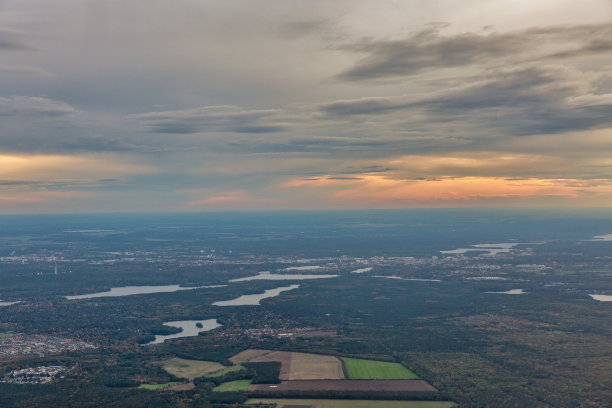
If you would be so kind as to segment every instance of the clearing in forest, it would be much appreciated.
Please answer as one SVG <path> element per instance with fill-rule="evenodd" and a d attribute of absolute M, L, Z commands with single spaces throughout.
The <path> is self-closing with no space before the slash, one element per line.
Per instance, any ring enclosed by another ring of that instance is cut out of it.
<path fill-rule="evenodd" d="M 183 383 L 179 382 L 167 382 L 169 383 L 157 384 L 141 384 L 137 387 L 141 389 L 154 390 L 158 390 L 167 388 L 181 384 Z"/>
<path fill-rule="evenodd" d="M 322 380 L 345 379 L 341 361 L 336 357 L 332 356 L 306 353 L 280 351 L 258 350 L 248 350 L 238 354 L 230 359 L 233 363 L 253 362 L 281 362 L 280 380 Z"/>
<path fill-rule="evenodd" d="M 439 391 L 427 382 L 422 380 L 295 380 L 293 381 L 282 381 L 277 384 L 252 384 L 248 389 L 254 394 L 265 396 L 279 395 L 286 396 L 290 393 L 293 395 L 305 396 L 304 393 L 313 392 L 320 394 L 324 392 L 344 392 L 348 393 L 361 392 L 397 392 L 420 393 L 434 394 Z"/>
<path fill-rule="evenodd" d="M 289 378 L 280 377 L 281 380 L 314 380 L 337 379 L 345 379 L 341 361 L 337 357 L 331 356 L 293 352 L 291 354 Z"/>
<path fill-rule="evenodd" d="M 231 392 L 248 391 L 249 386 L 252 380 L 235 380 L 237 381 L 232 381 L 220 384 L 220 385 L 212 389 L 213 392 Z"/>
<path fill-rule="evenodd" d="M 232 363 L 236 364 L 240 364 L 244 362 L 249 362 L 256 358 L 274 352 L 270 350 L 253 349 L 249 349 L 239 353 L 235 355 L 229 359 Z"/>
<path fill-rule="evenodd" d="M 355 380 L 381 380 L 404 379 L 416 379 L 420 378 L 416 374 L 399 363 L 395 363 L 378 361 L 352 358 L 342 357 L 342 358 L 348 379 Z"/>
<path fill-rule="evenodd" d="M 164 370 L 180 378 L 185 378 L 192 380 L 197 377 L 200 377 L 226 369 L 227 367 L 216 362 L 184 359 L 176 357 L 165 361 L 163 365 Z"/>
<path fill-rule="evenodd" d="M 220 377 L 232 372 L 235 372 L 240 371 L 245 369 L 243 366 L 239 365 L 235 365 L 233 366 L 225 367 L 225 368 L 219 371 L 214 372 L 210 374 L 206 375 L 206 377 Z"/>

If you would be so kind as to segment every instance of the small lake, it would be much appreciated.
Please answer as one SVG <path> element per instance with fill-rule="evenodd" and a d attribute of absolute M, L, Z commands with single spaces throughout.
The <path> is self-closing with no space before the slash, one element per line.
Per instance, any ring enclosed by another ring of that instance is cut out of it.
<path fill-rule="evenodd" d="M 528 293 L 526 292 L 522 289 L 510 289 L 512 290 L 504 291 L 500 291 L 496 292 L 492 291 L 488 292 L 484 292 L 484 293 L 493 294 L 498 294 L 515 295 L 519 295 Z"/>
<path fill-rule="evenodd" d="M 589 296 L 598 301 L 605 302 L 612 302 L 612 295 L 607 295 L 593 294 L 589 294 Z"/>
<path fill-rule="evenodd" d="M 604 235 L 594 236 L 592 240 L 589 241 L 612 241 L 612 234 L 608 234 Z"/>
<path fill-rule="evenodd" d="M 165 340 L 170 339 L 194 336 L 198 336 L 199 333 L 209 331 L 221 326 L 216 319 L 210 319 L 206 320 L 196 320 L 176 321 L 164 322 L 163 325 L 173 327 L 177 327 L 182 329 L 182 331 L 178 333 L 167 335 L 155 335 L 155 339 L 147 344 L 156 344 L 163 343 Z M 196 327 L 199 322 L 203 327 Z"/>
<path fill-rule="evenodd" d="M 520 243 L 493 243 L 491 244 L 479 244 L 473 245 L 469 248 L 460 248 L 453 250 L 440 251 L 441 253 L 446 254 L 452 255 L 459 254 L 464 254 L 468 252 L 480 251 L 481 252 L 487 252 L 483 255 L 492 256 L 501 253 L 508 253 L 514 250 L 514 248 Z"/>
<path fill-rule="evenodd" d="M 312 265 L 309 265 L 305 266 L 294 266 L 285 268 L 286 271 L 301 271 L 316 270 L 323 269 L 323 267 L 321 266 Z"/>
<path fill-rule="evenodd" d="M 441 280 L 439 279 L 435 279 L 415 278 L 404 278 L 397 276 L 394 275 L 390 276 L 377 275 L 373 277 L 380 278 L 382 278 L 398 280 L 408 281 L 412 281 L 433 282 L 441 282 Z"/>
<path fill-rule="evenodd" d="M 257 280 L 297 280 L 320 279 L 331 278 L 338 277 L 338 275 L 306 274 L 275 274 L 267 272 L 260 272 L 258 275 L 241 278 L 233 279 L 228 282 L 239 282 Z"/>
<path fill-rule="evenodd" d="M 293 284 L 293 285 L 266 290 L 264 293 L 258 294 L 243 295 L 237 298 L 231 300 L 223 301 L 218 301 L 213 303 L 214 306 L 235 306 L 256 305 L 260 305 L 260 301 L 264 299 L 278 296 L 280 293 L 298 288 L 300 286 L 297 284 Z"/>
<path fill-rule="evenodd" d="M 207 288 L 223 287 L 227 285 L 198 286 L 199 287 L 184 287 L 177 285 L 164 285 L 162 286 L 132 286 L 116 287 L 112 288 L 108 291 L 81 295 L 69 296 L 64 296 L 67 300 L 86 299 L 104 297 L 116 297 L 142 294 L 165 293 L 185 290 L 189 290 Z"/>
<path fill-rule="evenodd" d="M 351 271 L 351 273 L 359 274 L 368 272 L 372 271 L 373 268 L 371 267 L 365 267 L 367 268 L 362 268 Z"/>
<path fill-rule="evenodd" d="M 16 301 L 10 302 L 0 301 L 0 307 L 13 305 L 14 304 L 20 303 L 20 301 Z"/>

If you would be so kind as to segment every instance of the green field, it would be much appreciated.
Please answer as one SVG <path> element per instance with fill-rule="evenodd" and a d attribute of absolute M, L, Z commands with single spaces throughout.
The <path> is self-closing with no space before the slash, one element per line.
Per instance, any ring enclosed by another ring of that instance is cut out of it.
<path fill-rule="evenodd" d="M 314 406 L 318 408 L 450 408 L 456 405 L 452 402 L 442 401 L 414 401 L 364 400 L 311 399 L 249 399 L 245 404 L 255 405 L 259 403 L 268 404 L 277 404 L 277 406 L 289 405 L 306 406 Z"/>
<path fill-rule="evenodd" d="M 229 373 L 234 372 L 240 371 L 244 369 L 244 367 L 240 365 L 237 365 L 233 366 L 227 367 L 219 371 L 214 372 L 206 376 L 209 377 L 219 377 Z"/>
<path fill-rule="evenodd" d="M 7 338 L 12 336 L 12 334 L 6 333 L 0 333 L 0 338 Z"/>
<path fill-rule="evenodd" d="M 250 384 L 252 380 L 237 380 L 235 381 L 227 382 L 220 385 L 212 389 L 215 392 L 228 392 L 247 391 Z"/>
<path fill-rule="evenodd" d="M 398 363 L 394 363 L 370 360 L 342 357 L 346 373 L 347 378 L 353 380 L 363 379 L 378 380 L 403 379 L 419 379 L 418 375 L 413 372 L 402 365 Z"/>
<path fill-rule="evenodd" d="M 169 383 L 159 384 L 142 384 L 137 388 L 151 390 L 156 390 L 165 388 L 180 384 L 182 383 L 180 382 L 167 382 Z"/>
<path fill-rule="evenodd" d="M 164 370 L 178 377 L 192 380 L 197 377 L 200 377 L 226 369 L 226 367 L 216 362 L 195 360 L 192 360 L 175 357 L 164 361 L 163 366 Z M 232 366 L 227 368 L 233 368 Z"/>

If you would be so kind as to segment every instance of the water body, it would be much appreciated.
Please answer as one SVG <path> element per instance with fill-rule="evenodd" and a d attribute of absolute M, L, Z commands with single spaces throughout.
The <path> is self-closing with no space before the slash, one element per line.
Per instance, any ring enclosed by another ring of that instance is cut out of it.
<path fill-rule="evenodd" d="M 177 285 L 164 285 L 162 286 L 135 286 L 113 287 L 108 291 L 89 294 L 69 296 L 64 296 L 67 300 L 86 299 L 104 297 L 116 297 L 143 294 L 163 293 L 172 292 L 183 290 L 189 290 L 207 288 L 223 287 L 227 285 L 198 286 L 199 287 L 184 287 Z"/>
<path fill-rule="evenodd" d="M 496 243 L 492 244 L 479 244 L 473 245 L 469 248 L 459 248 L 454 250 L 440 251 L 441 253 L 454 255 L 457 254 L 464 254 L 467 252 L 473 252 L 475 251 L 488 252 L 484 255 L 488 256 L 492 256 L 501 253 L 509 253 L 514 250 L 519 243 Z"/>
<path fill-rule="evenodd" d="M 63 231 L 66 233 L 95 233 L 114 232 L 114 230 L 98 229 L 87 229 L 83 230 L 69 230 Z"/>
<path fill-rule="evenodd" d="M 605 302 L 612 302 L 612 295 L 607 295 L 593 294 L 589 294 L 589 296 L 598 301 Z"/>
<path fill-rule="evenodd" d="M 13 305 L 14 304 L 20 303 L 20 301 L 7 302 L 1 301 L 0 302 L 0 307 Z"/>
<path fill-rule="evenodd" d="M 331 278 L 338 277 L 338 275 L 325 275 L 303 274 L 274 274 L 267 272 L 260 272 L 258 275 L 241 278 L 233 279 L 229 282 L 237 282 L 257 280 L 297 280 L 320 279 Z"/>
<path fill-rule="evenodd" d="M 365 267 L 367 268 L 362 268 L 351 271 L 351 273 L 359 274 L 369 272 L 374 268 L 371 267 Z"/>
<path fill-rule="evenodd" d="M 526 292 L 522 289 L 512 289 L 507 291 L 503 291 L 495 292 L 496 291 L 484 292 L 485 293 L 494 294 L 498 294 L 517 295 L 525 294 L 528 292 Z"/>
<path fill-rule="evenodd" d="M 398 280 L 409 281 L 413 281 L 434 282 L 441 282 L 441 280 L 439 279 L 433 279 L 413 278 L 404 278 L 397 276 L 394 275 L 390 276 L 377 275 L 373 277 L 380 278 L 393 279 Z"/>
<path fill-rule="evenodd" d="M 594 236 L 592 240 L 589 241 L 612 241 L 612 234 L 608 234 L 604 235 Z"/>
<path fill-rule="evenodd" d="M 182 331 L 178 333 L 167 335 L 156 335 L 154 340 L 146 344 L 158 344 L 163 342 L 168 339 L 196 336 L 201 332 L 209 331 L 221 326 L 216 319 L 209 319 L 207 320 L 196 320 L 176 321 L 164 322 L 163 325 L 173 327 L 177 327 L 182 329 Z M 201 323 L 202 327 L 197 327 L 196 323 Z"/>
<path fill-rule="evenodd" d="M 323 269 L 323 267 L 322 266 L 312 265 L 309 265 L 305 266 L 296 266 L 285 268 L 286 271 L 292 271 L 290 270 L 301 271 L 316 270 Z"/>
<path fill-rule="evenodd" d="M 298 284 L 294 284 L 286 287 L 280 287 L 273 289 L 266 290 L 264 293 L 258 294 L 243 295 L 237 298 L 231 300 L 214 302 L 213 305 L 218 306 L 235 306 L 256 305 L 260 305 L 260 301 L 264 299 L 278 296 L 280 293 L 298 288 L 299 286 Z"/>

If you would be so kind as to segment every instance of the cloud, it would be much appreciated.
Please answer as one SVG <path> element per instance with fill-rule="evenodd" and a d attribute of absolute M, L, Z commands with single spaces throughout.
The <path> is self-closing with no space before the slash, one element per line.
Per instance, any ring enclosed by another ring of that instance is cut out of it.
<path fill-rule="evenodd" d="M 28 50 L 29 48 L 23 40 L 24 35 L 18 32 L 10 30 L 0 29 L 0 51 L 19 51 Z"/>
<path fill-rule="evenodd" d="M 502 204 L 526 202 L 534 203 L 555 201 L 569 203 L 576 202 L 585 197 L 602 197 L 607 200 L 612 194 L 612 182 L 607 179 L 590 180 L 570 179 L 488 177 L 471 177 L 451 176 L 415 179 L 396 179 L 385 175 L 365 174 L 359 178 L 339 178 L 332 175 L 314 179 L 297 179 L 286 182 L 283 187 L 291 189 L 300 189 L 305 194 L 316 197 L 326 195 L 331 202 L 341 206 L 356 206 L 366 208 L 398 208 L 414 206 L 454 206 L 497 203 Z"/>
<path fill-rule="evenodd" d="M 201 209 L 212 210 L 210 209 L 222 210 L 242 208 L 270 208 L 270 206 L 276 208 L 282 206 L 283 202 L 282 200 L 260 197 L 248 191 L 242 190 L 232 190 L 228 191 L 222 191 L 208 192 L 208 197 L 189 201 L 183 207 L 191 210 L 196 209 Z M 198 193 L 198 191 L 183 191 L 183 193 Z"/>
<path fill-rule="evenodd" d="M 516 64 L 536 60 L 557 60 L 592 55 L 599 55 L 612 52 L 612 23 L 582 25 L 563 25 L 547 27 L 537 27 L 504 33 L 488 32 L 469 32 L 445 36 L 441 35 L 441 31 L 450 25 L 443 23 L 430 24 L 423 29 L 401 39 L 367 39 L 339 47 L 345 50 L 366 55 L 356 64 L 338 76 L 342 80 L 355 81 L 412 76 L 428 69 L 452 68 L 478 64 L 485 65 L 502 65 L 506 63 Z"/>
<path fill-rule="evenodd" d="M 300 20 L 283 23 L 278 31 L 281 36 L 286 39 L 294 39 L 311 35 L 330 34 L 333 26 L 332 21 L 328 18 L 314 18 L 310 19 Z"/>
<path fill-rule="evenodd" d="M 243 110 L 234 106 L 207 106 L 204 107 L 173 111 L 155 112 L 133 115 L 132 117 L 143 122 L 148 131 L 154 133 L 189 134 L 203 132 L 258 133 L 272 133 L 281 132 L 286 129 L 286 124 L 280 121 L 281 111 L 276 109 L 260 110 Z"/>
<path fill-rule="evenodd" d="M 129 137 L 119 137 L 112 134 L 117 132 L 112 130 L 109 125 L 118 122 L 118 118 L 98 117 L 88 112 L 82 111 L 67 103 L 44 96 L 18 96 L 0 97 L 0 150 L 5 150 L 27 152 L 100 152 L 138 150 L 143 148 L 128 141 Z M 112 133 L 106 136 L 101 132 Z"/>
<path fill-rule="evenodd" d="M 594 83 L 602 75 L 581 72 L 566 66 L 553 65 L 543 66 L 526 65 L 509 69 L 490 70 L 478 80 L 459 87 L 442 90 L 429 95 L 383 97 L 336 101 L 319 105 L 318 109 L 329 117 L 381 115 L 388 115 L 400 112 L 404 115 L 403 124 L 415 126 L 422 124 L 430 127 L 441 122 L 451 122 L 456 125 L 463 124 L 479 125 L 481 130 L 501 131 L 513 135 L 522 135 L 582 130 L 612 125 L 612 94 L 594 94 Z"/>
<path fill-rule="evenodd" d="M 0 75 L 8 75 L 47 76 L 53 76 L 53 74 L 41 68 L 33 66 L 25 65 L 12 65 L 0 64 Z"/>
<path fill-rule="evenodd" d="M 77 110 L 69 104 L 59 101 L 53 100 L 44 96 L 33 97 L 29 96 L 12 96 L 8 97 L 0 97 L 0 116 L 32 116 L 34 115 L 50 117 L 58 117 L 67 115 L 77 113 Z"/>
<path fill-rule="evenodd" d="M 151 166 L 135 163 L 131 163 L 120 156 L 92 157 L 87 156 L 38 154 L 9 154 L 0 152 L 0 167 L 2 171 L 2 178 L 4 182 L 18 181 L 22 183 L 27 181 L 36 183 L 54 181 L 85 180 L 89 182 L 93 180 L 113 179 L 120 175 L 147 174 L 155 173 L 156 169 Z"/>

